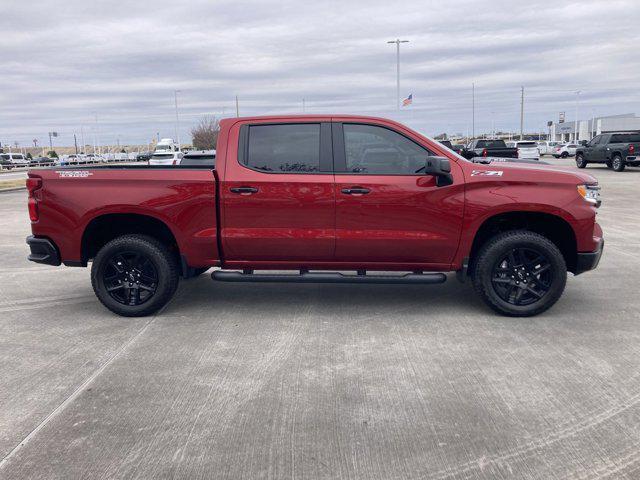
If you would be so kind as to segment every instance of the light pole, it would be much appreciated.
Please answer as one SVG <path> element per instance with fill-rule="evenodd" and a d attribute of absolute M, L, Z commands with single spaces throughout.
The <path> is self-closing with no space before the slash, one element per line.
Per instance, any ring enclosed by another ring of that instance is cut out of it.
<path fill-rule="evenodd" d="M 397 100 L 396 104 L 397 110 L 400 110 L 400 43 L 408 43 L 408 40 L 403 40 L 398 39 L 386 42 L 389 44 L 396 44 L 397 69 Z"/>
<path fill-rule="evenodd" d="M 180 151 L 181 142 L 180 144 L 179 127 L 179 118 L 178 109 L 177 94 L 180 93 L 180 90 L 174 90 L 175 109 L 176 121 L 176 129 L 175 127 L 176 135 L 176 140 L 178 144 L 178 148 Z"/>
<path fill-rule="evenodd" d="M 576 99 L 575 114 L 574 135 L 574 142 L 578 142 L 578 110 L 579 96 L 581 92 L 579 89 L 577 92 L 576 90 Z"/>

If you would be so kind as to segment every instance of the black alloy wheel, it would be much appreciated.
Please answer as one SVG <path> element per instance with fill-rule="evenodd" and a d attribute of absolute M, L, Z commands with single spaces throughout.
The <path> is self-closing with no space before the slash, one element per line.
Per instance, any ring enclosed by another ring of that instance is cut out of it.
<path fill-rule="evenodd" d="M 102 280 L 107 291 L 114 300 L 123 305 L 134 306 L 141 305 L 149 300 L 155 295 L 158 285 L 158 273 L 150 259 L 141 253 L 133 251 L 124 251 L 115 254 L 107 260 L 106 265 L 102 272 Z"/>
<path fill-rule="evenodd" d="M 553 279 L 552 265 L 544 254 L 531 248 L 518 247 L 513 249 L 494 265 L 491 282 L 496 293 L 502 300 L 512 305 L 521 306 L 531 305 L 544 297 L 550 289 Z"/>
<path fill-rule="evenodd" d="M 101 248 L 93 260 L 91 271 L 91 279 L 94 292 L 102 304 L 113 312 L 123 316 L 136 317 L 148 315 L 156 312 L 168 303 L 177 289 L 179 280 L 179 270 L 176 255 L 169 247 L 151 236 L 131 234 L 115 238 Z"/>

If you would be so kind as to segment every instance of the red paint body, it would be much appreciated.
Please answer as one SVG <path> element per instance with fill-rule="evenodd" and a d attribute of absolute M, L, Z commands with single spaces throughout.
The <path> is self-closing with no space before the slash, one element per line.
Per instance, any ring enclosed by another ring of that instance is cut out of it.
<path fill-rule="evenodd" d="M 469 255 L 475 235 L 484 222 L 496 215 L 508 212 L 542 212 L 560 217 L 570 225 L 575 234 L 578 253 L 596 250 L 602 231 L 595 221 L 595 208 L 578 195 L 576 185 L 596 182 L 588 175 L 544 167 L 503 163 L 484 165 L 468 162 L 437 143 L 393 121 L 376 118 L 349 116 L 289 116 L 228 119 L 222 121 L 217 151 L 216 170 L 177 168 L 94 168 L 71 170 L 85 176 L 62 176 L 57 169 L 32 171 L 28 176 L 42 179 L 42 187 L 34 192 L 40 218 L 32 223 L 33 235 L 53 240 L 64 263 L 86 263 L 82 250 L 82 238 L 88 223 L 102 215 L 116 213 L 145 215 L 161 221 L 170 229 L 187 264 L 194 267 L 215 266 L 234 268 L 414 270 L 443 271 L 458 270 Z M 360 122 L 383 126 L 401 133 L 436 154 L 450 159 L 453 185 L 437 187 L 435 177 L 427 175 L 389 175 L 265 173 L 249 169 L 238 162 L 239 127 L 244 124 L 306 122 Z M 344 195 L 340 190 L 354 187 L 369 188 L 368 195 Z M 231 193 L 230 187 L 258 187 L 257 193 L 245 194 Z M 477 175 L 485 171 L 502 171 L 502 176 Z"/>

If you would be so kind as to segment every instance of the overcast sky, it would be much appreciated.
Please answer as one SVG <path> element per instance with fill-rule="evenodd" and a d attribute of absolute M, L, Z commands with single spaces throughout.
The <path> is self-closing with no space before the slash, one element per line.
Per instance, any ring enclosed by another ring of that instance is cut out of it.
<path fill-rule="evenodd" d="M 471 83 L 476 84 L 476 132 L 519 128 L 520 86 L 525 86 L 525 131 L 546 130 L 546 120 L 557 120 L 559 111 L 566 111 L 568 122 L 575 117 L 575 91 L 580 89 L 580 117 L 640 112 L 640 0 L 576 1 L 364 1 L 182 1 L 2 0 L 0 20 L 0 141 L 30 145 L 35 137 L 42 144 L 48 143 L 47 131 L 56 130 L 62 135 L 57 144 L 73 145 L 73 133 L 84 131 L 85 143 L 92 143 L 97 114 L 99 143 L 148 143 L 159 131 L 160 137 L 174 137 L 174 89 L 178 94 L 182 140 L 186 140 L 194 123 L 204 114 L 235 115 L 235 95 L 239 95 L 241 115 L 301 112 L 303 97 L 309 113 L 360 113 L 398 118 L 426 134 L 465 132 L 471 129 Z M 385 42 L 399 37 L 411 41 L 401 46 L 401 95 L 413 94 L 414 104 L 398 113 L 395 109 L 396 47 Z"/>

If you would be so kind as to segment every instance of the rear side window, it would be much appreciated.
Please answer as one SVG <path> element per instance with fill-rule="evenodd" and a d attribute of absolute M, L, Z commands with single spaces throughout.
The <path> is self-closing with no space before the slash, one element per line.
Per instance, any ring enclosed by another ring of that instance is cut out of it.
<path fill-rule="evenodd" d="M 518 142 L 517 145 L 518 147 L 523 148 L 530 148 L 537 147 L 537 144 L 534 142 Z"/>
<path fill-rule="evenodd" d="M 312 173 L 320 171 L 320 123 L 315 124 L 250 125 L 248 132 L 248 148 L 244 164 L 251 168 L 261 171 L 270 172 Z"/>
<path fill-rule="evenodd" d="M 502 148 L 506 147 L 505 141 L 501 140 L 479 140 L 478 142 L 477 140 L 476 148 Z"/>
<path fill-rule="evenodd" d="M 343 124 L 346 164 L 346 169 L 349 173 L 372 174 L 394 174 L 409 175 L 414 174 L 424 167 L 426 158 L 430 156 L 430 152 L 399 133 L 383 127 L 361 124 Z"/>
<path fill-rule="evenodd" d="M 610 143 L 635 143 L 640 142 L 640 133 L 630 133 L 628 134 L 615 134 L 611 136 Z"/>

